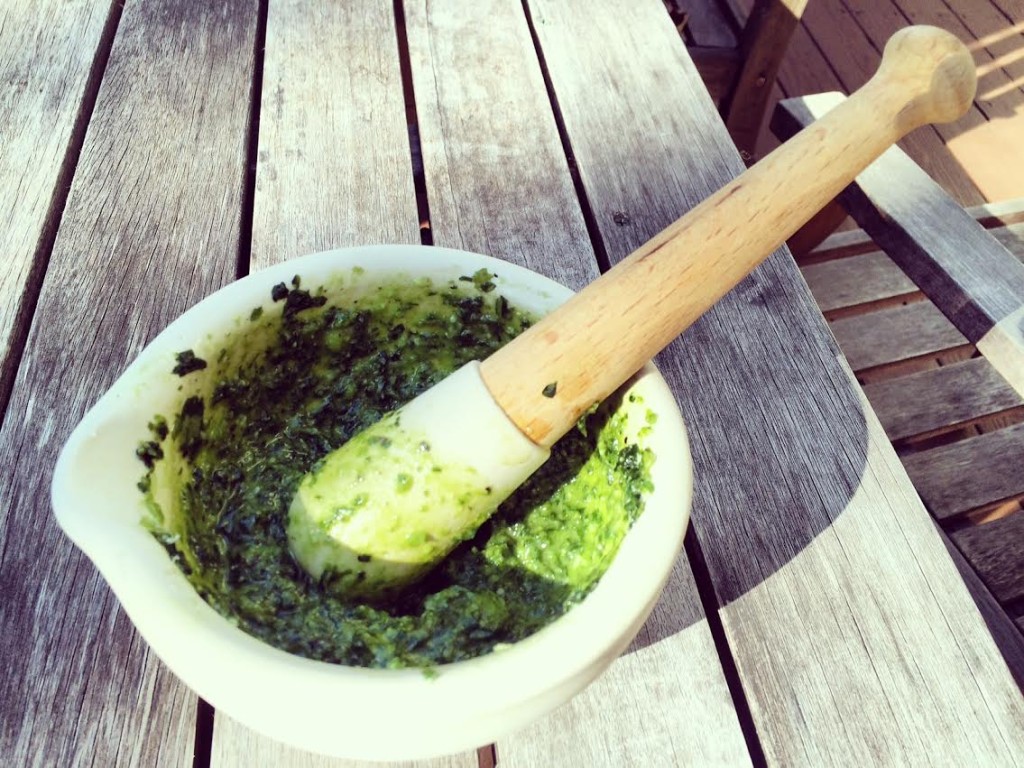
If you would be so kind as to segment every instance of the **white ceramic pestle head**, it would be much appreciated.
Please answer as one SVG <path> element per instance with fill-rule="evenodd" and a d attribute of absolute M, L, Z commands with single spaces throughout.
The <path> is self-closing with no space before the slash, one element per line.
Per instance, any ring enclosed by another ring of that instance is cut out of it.
<path fill-rule="evenodd" d="M 380 598 L 419 579 L 480 526 L 500 504 L 546 461 L 550 451 L 531 442 L 496 404 L 480 376 L 480 364 L 472 361 L 409 403 L 362 432 L 324 458 L 300 483 L 289 510 L 287 532 L 293 555 L 311 576 L 347 597 Z"/>

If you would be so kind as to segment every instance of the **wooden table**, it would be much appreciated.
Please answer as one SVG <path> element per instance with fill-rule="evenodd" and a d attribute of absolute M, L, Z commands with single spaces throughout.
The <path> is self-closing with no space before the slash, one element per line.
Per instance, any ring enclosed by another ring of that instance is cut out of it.
<path fill-rule="evenodd" d="M 59 532 L 49 513 L 48 485 L 57 451 L 79 417 L 156 332 L 194 302 L 245 272 L 305 252 L 366 242 L 431 242 L 505 257 L 579 288 L 743 168 L 660 1 L 538 0 L 299 2 L 129 0 L 124 4 L 14 0 L 0 8 L 0 182 L 3 186 L 0 277 L 0 472 L 1 753 L 10 765 L 334 765 L 277 745 L 212 711 L 169 673 L 142 643 L 94 568 Z M 658 359 L 689 424 L 697 478 L 692 530 L 661 601 L 633 645 L 598 682 L 548 718 L 489 747 L 430 764 L 502 766 L 728 764 L 1011 764 L 1024 748 L 1024 699 L 981 616 L 785 250 L 779 251 Z"/>

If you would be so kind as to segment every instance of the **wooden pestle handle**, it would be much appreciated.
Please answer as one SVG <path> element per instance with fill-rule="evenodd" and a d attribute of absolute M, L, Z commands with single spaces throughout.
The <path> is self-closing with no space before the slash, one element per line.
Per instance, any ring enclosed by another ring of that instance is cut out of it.
<path fill-rule="evenodd" d="M 586 409 L 603 400 L 721 298 L 891 145 L 913 129 L 927 123 L 953 121 L 964 114 L 973 101 L 977 81 L 971 54 L 953 35 L 934 27 L 918 26 L 902 29 L 887 42 L 877 74 L 851 97 L 683 216 L 557 309 L 482 363 L 481 372 L 489 392 L 513 421 L 537 445 L 550 446 L 571 428 Z"/>

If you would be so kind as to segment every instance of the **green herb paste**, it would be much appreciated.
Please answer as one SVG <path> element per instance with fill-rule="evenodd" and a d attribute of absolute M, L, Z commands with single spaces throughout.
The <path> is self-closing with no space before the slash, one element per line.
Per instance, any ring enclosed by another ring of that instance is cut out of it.
<path fill-rule="evenodd" d="M 526 328 L 531 320 L 496 292 L 493 275 L 483 272 L 448 284 L 409 281 L 353 292 L 342 303 L 327 302 L 327 290 L 303 291 L 298 278 L 273 288 L 273 306 L 248 314 L 222 350 L 203 354 L 208 367 L 196 367 L 194 353 L 179 355 L 177 364 L 192 369 L 183 381 L 195 385 L 173 419 L 155 418 L 138 454 L 148 469 L 139 487 L 147 493 L 154 532 L 203 599 L 245 631 L 281 649 L 313 659 L 366 667 L 425 667 L 475 657 L 528 636 L 560 616 L 593 588 L 643 507 L 654 455 L 625 436 L 626 413 L 643 405 L 612 399 L 582 418 L 578 426 L 555 446 L 550 460 L 467 541 L 421 582 L 383 605 L 341 600 L 326 589 L 331 573 L 314 582 L 292 558 L 286 534 L 287 510 L 300 479 L 331 450 L 470 360 L 483 358 Z"/>

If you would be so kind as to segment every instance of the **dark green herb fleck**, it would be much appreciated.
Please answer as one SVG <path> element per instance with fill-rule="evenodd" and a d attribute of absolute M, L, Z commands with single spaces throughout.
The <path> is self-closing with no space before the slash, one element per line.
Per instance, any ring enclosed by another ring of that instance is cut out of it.
<path fill-rule="evenodd" d="M 157 415 L 148 423 L 147 427 L 156 440 L 163 441 L 168 436 L 168 426 L 166 418 L 161 415 Z"/>
<path fill-rule="evenodd" d="M 175 354 L 176 364 L 171 372 L 182 377 L 199 370 L 207 368 L 207 362 L 203 359 L 197 357 L 191 349 Z"/>
<path fill-rule="evenodd" d="M 136 455 L 143 463 L 148 468 L 152 468 L 156 461 L 163 458 L 163 450 L 158 442 L 150 440 L 140 443 L 136 450 Z"/>

